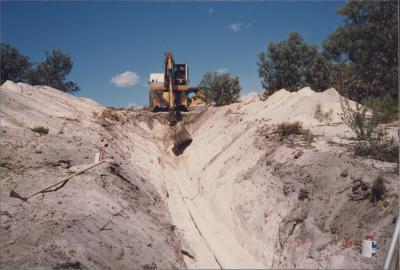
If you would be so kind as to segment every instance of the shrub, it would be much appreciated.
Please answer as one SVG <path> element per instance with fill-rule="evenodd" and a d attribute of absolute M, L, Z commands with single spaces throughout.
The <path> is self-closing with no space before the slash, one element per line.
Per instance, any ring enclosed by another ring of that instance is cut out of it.
<path fill-rule="evenodd" d="M 382 129 L 378 129 L 376 133 L 367 140 L 363 140 L 356 143 L 353 148 L 356 155 L 361 156 L 367 156 L 381 161 L 394 162 L 398 162 L 399 158 L 399 146 L 395 139 L 392 138 L 387 135 L 386 131 Z"/>
<path fill-rule="evenodd" d="M 348 99 L 341 98 L 341 103 L 343 112 L 341 116 L 344 123 L 356 133 L 358 142 L 353 146 L 354 153 L 359 156 L 367 156 L 378 160 L 392 162 L 398 162 L 399 158 L 399 146 L 395 139 L 388 136 L 386 130 L 378 126 L 377 115 L 374 110 L 371 115 L 367 115 L 367 106 L 361 107 L 358 103 L 354 109 L 349 103 Z"/>
<path fill-rule="evenodd" d="M 356 135 L 358 140 L 364 140 L 370 138 L 377 128 L 378 124 L 374 115 L 368 115 L 368 108 L 357 103 L 353 107 L 347 98 L 341 97 L 340 100 L 342 111 L 340 115 L 343 121 Z"/>
<path fill-rule="evenodd" d="M 119 121 L 119 117 L 117 112 L 112 108 L 106 108 L 108 109 L 104 109 L 99 116 L 99 118 L 103 120 L 108 119 L 116 121 Z"/>
<path fill-rule="evenodd" d="M 286 138 L 293 135 L 296 136 L 302 136 L 304 140 L 310 142 L 313 140 L 313 136 L 311 132 L 310 131 L 303 128 L 301 123 L 299 122 L 287 123 L 289 122 L 283 122 L 278 125 L 275 131 L 281 138 L 282 139 Z"/>
<path fill-rule="evenodd" d="M 332 117 L 333 111 L 331 108 L 329 111 L 325 112 L 322 109 L 322 108 L 321 104 L 316 104 L 313 111 L 313 115 L 314 117 L 317 121 L 322 123 L 323 122 L 328 125 L 330 125 L 332 121 Z"/>
<path fill-rule="evenodd" d="M 390 96 L 387 95 L 383 97 L 371 98 L 369 98 L 365 99 L 363 103 L 374 112 L 375 117 L 377 122 L 382 123 L 389 123 L 397 119 L 398 117 L 398 104 L 397 100 Z"/>
<path fill-rule="evenodd" d="M 228 105 L 232 103 L 237 102 L 240 96 L 241 86 L 239 81 L 239 77 L 236 76 L 234 77 L 227 73 L 219 73 L 215 72 L 213 73 L 209 72 L 204 74 L 199 86 L 200 86 L 207 100 L 213 105 L 217 106 L 221 106 Z"/>
<path fill-rule="evenodd" d="M 48 134 L 49 130 L 49 129 L 42 126 L 37 126 L 39 127 L 34 126 L 36 127 L 31 129 L 32 131 L 40 134 L 41 136 L 44 135 Z"/>
<path fill-rule="evenodd" d="M 281 137 L 286 137 L 290 135 L 301 135 L 303 130 L 302 125 L 300 122 L 296 122 L 292 123 L 282 122 L 284 123 L 280 123 L 277 128 L 276 131 Z"/>

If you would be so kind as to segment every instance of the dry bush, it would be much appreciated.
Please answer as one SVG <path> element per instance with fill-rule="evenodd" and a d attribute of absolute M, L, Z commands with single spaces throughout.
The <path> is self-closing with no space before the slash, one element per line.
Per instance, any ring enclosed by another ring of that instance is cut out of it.
<path fill-rule="evenodd" d="M 373 114 L 367 115 L 367 106 L 361 107 L 358 103 L 354 109 L 349 103 L 348 99 L 341 98 L 341 104 L 343 112 L 341 116 L 345 124 L 355 132 L 357 139 L 357 141 L 353 147 L 354 153 L 359 156 L 367 156 L 378 160 L 392 162 L 398 162 L 399 158 L 399 146 L 398 141 L 388 135 L 386 130 L 383 128 L 378 126 L 378 117 L 373 110 Z"/>
<path fill-rule="evenodd" d="M 107 108 L 108 109 L 104 109 L 98 117 L 102 120 L 109 119 L 109 120 L 118 121 L 120 120 L 118 113 L 118 112 L 113 109 Z"/>
<path fill-rule="evenodd" d="M 281 140 L 293 136 L 302 136 L 304 140 L 310 142 L 313 140 L 313 136 L 311 132 L 308 130 L 303 128 L 302 124 L 300 122 L 296 122 L 290 123 L 288 122 L 279 123 L 275 131 L 280 137 Z"/>
<path fill-rule="evenodd" d="M 323 122 L 328 125 L 330 125 L 332 121 L 332 117 L 333 111 L 331 108 L 329 111 L 325 112 L 323 110 L 321 104 L 316 104 L 313 110 L 313 115 L 314 117 L 317 121 L 322 123 Z"/>
<path fill-rule="evenodd" d="M 353 147 L 354 153 L 359 156 L 365 156 L 373 158 L 381 161 L 394 162 L 398 162 L 399 158 L 399 144 L 395 139 L 388 136 L 385 130 L 380 128 L 370 137 L 366 140 L 362 140 L 357 142 Z"/>
<path fill-rule="evenodd" d="M 342 111 L 340 116 L 343 121 L 356 135 L 358 140 L 365 140 L 371 137 L 376 130 L 378 124 L 373 114 L 368 116 L 368 110 L 366 106 L 362 106 L 359 104 L 357 102 L 355 108 L 352 106 L 347 98 L 341 97 L 340 100 Z"/>
<path fill-rule="evenodd" d="M 47 135 L 49 131 L 49 129 L 42 126 L 38 126 L 37 128 L 36 126 L 30 130 L 32 130 L 32 131 L 37 133 L 41 135 L 41 136 L 43 135 Z"/>
<path fill-rule="evenodd" d="M 303 130 L 302 125 L 300 122 L 289 123 L 287 122 L 283 122 L 278 125 L 276 131 L 281 137 L 286 137 L 290 135 L 301 135 Z"/>

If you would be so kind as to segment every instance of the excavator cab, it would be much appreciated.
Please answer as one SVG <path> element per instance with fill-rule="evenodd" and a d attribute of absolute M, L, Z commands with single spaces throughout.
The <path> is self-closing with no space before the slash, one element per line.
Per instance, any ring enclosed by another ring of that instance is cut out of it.
<path fill-rule="evenodd" d="M 174 67 L 174 85 L 184 85 L 188 84 L 188 68 L 187 64 L 175 64 Z"/>

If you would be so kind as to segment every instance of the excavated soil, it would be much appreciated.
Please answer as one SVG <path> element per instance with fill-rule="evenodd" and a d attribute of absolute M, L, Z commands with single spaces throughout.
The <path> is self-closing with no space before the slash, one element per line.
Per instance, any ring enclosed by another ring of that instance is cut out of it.
<path fill-rule="evenodd" d="M 264 101 L 255 96 L 243 102 L 218 108 L 208 107 L 198 108 L 182 116 L 193 141 L 180 156 L 174 156 L 170 130 L 165 113 L 153 113 L 143 110 L 129 111 L 125 110 L 104 112 L 104 108 L 90 100 L 71 96 L 47 87 L 35 87 L 7 82 L 1 88 L 1 214 L 1 268 L 6 269 L 20 267 L 68 267 L 95 269 L 170 268 L 376 268 L 381 266 L 398 211 L 398 191 L 399 183 L 396 164 L 354 156 L 350 148 L 354 134 L 340 121 L 340 96 L 333 88 L 319 94 L 306 87 L 293 94 L 282 89 Z M 34 197 L 27 203 L 8 196 L 11 189 L 26 194 L 92 163 L 95 151 L 105 146 L 106 163 L 72 179 L 63 188 Z M 300 121 L 313 135 L 313 139 L 293 136 L 282 140 L 274 131 L 282 121 Z M 361 240 L 367 234 L 372 234 L 378 244 L 378 256 L 373 258 L 362 258 L 360 251 Z M 383 199 L 375 203 L 370 202 L 371 185 L 378 175 L 383 176 L 386 189 Z M 312 108 L 319 103 L 325 111 L 333 110 L 333 125 L 323 125 L 312 117 Z M 49 127 L 49 134 L 42 136 L 30 130 L 36 126 Z M 392 133 L 397 134 L 398 126 L 391 126 Z"/>

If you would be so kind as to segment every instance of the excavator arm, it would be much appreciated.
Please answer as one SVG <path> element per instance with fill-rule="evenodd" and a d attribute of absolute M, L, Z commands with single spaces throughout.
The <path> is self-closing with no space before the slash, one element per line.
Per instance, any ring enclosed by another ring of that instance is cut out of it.
<path fill-rule="evenodd" d="M 168 90 L 169 94 L 169 106 L 170 110 L 175 110 L 173 87 L 174 79 L 174 65 L 175 63 L 171 52 L 167 52 L 165 55 L 164 68 L 164 73 L 165 81 L 164 79 L 165 86 Z"/>
<path fill-rule="evenodd" d="M 183 151 L 192 141 L 192 139 L 189 133 L 185 128 L 181 121 L 182 117 L 179 111 L 176 107 L 175 101 L 174 90 L 174 67 L 175 63 L 171 52 L 167 52 L 165 55 L 164 68 L 164 86 L 168 89 L 169 95 L 169 123 L 171 128 L 172 134 L 172 138 L 174 142 L 174 146 L 172 149 L 175 155 L 180 155 Z"/>

